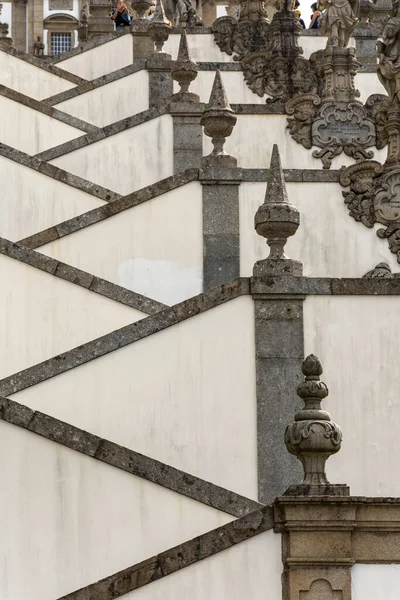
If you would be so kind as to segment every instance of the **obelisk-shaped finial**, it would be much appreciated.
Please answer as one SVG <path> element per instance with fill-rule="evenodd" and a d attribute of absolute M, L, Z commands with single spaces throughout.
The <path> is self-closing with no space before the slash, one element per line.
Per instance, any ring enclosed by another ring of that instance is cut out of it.
<path fill-rule="evenodd" d="M 320 381 L 320 376 L 323 371 L 321 363 L 317 357 L 311 354 L 302 362 L 302 371 L 305 377 L 303 382 L 297 386 L 297 395 L 304 400 L 304 408 L 296 413 L 294 423 L 288 425 L 285 434 L 285 443 L 289 452 L 294 455 L 301 461 L 304 471 L 304 476 L 302 484 L 290 486 L 285 495 L 350 495 L 348 486 L 341 484 L 330 484 L 325 474 L 325 464 L 328 458 L 340 450 L 342 439 L 342 433 L 340 427 L 332 421 L 329 413 L 321 409 L 321 401 L 328 396 L 328 389 L 325 383 Z"/>
<path fill-rule="evenodd" d="M 204 128 L 205 135 L 212 138 L 213 150 L 211 154 L 202 158 L 202 166 L 217 165 L 233 168 L 237 166 L 237 159 L 228 155 L 224 150 L 224 146 L 226 137 L 230 136 L 237 119 L 229 103 L 223 84 L 220 71 L 217 69 L 209 101 L 201 119 L 201 124 Z"/>
<path fill-rule="evenodd" d="M 156 9 L 152 20 L 149 26 L 149 34 L 155 45 L 155 49 L 159 59 L 163 57 L 170 59 L 170 55 L 164 53 L 162 49 L 164 44 L 168 39 L 171 28 L 170 23 L 166 17 L 162 0 L 157 0 Z"/>
<path fill-rule="evenodd" d="M 180 84 L 180 91 L 171 97 L 171 101 L 176 102 L 199 102 L 199 96 L 196 94 L 188 91 L 191 82 L 197 77 L 198 67 L 196 62 L 191 59 L 189 50 L 186 31 L 182 30 L 177 60 L 173 64 L 171 71 L 172 78 Z"/>
<path fill-rule="evenodd" d="M 265 259 L 254 263 L 253 275 L 257 277 L 270 276 L 302 276 L 302 264 L 287 257 L 284 252 L 284 248 L 289 237 L 295 234 L 299 226 L 300 218 L 298 210 L 289 203 L 278 147 L 274 143 L 271 159 L 268 183 L 264 202 L 258 209 L 255 216 L 255 228 L 258 234 L 266 238 L 270 249 L 270 255 Z"/>

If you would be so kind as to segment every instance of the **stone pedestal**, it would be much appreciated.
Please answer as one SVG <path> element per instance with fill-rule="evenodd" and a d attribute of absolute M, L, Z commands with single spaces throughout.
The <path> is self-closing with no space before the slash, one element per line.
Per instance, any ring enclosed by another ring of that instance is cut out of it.
<path fill-rule="evenodd" d="M 150 54 L 154 52 L 154 43 L 151 38 L 149 34 L 149 26 L 150 22 L 146 19 L 137 19 L 132 20 L 131 26 L 131 30 L 133 42 L 133 60 L 138 59 L 148 58 Z"/>
<path fill-rule="evenodd" d="M 149 106 L 151 107 L 158 106 L 165 103 L 172 95 L 173 91 L 173 81 L 171 75 L 171 55 L 164 53 L 153 53 L 146 63 L 146 68 L 149 74 Z"/>
<path fill-rule="evenodd" d="M 174 173 L 178 173 L 190 168 L 199 168 L 201 163 L 203 150 L 203 133 L 200 121 L 204 108 L 204 104 L 200 103 L 174 102 L 170 103 L 170 113 L 173 119 L 173 151 Z"/>
<path fill-rule="evenodd" d="M 88 21 L 88 25 L 87 36 L 88 40 L 96 39 L 114 31 L 114 21 L 110 18 L 111 4 L 105 0 L 90 0 L 90 15 Z"/>

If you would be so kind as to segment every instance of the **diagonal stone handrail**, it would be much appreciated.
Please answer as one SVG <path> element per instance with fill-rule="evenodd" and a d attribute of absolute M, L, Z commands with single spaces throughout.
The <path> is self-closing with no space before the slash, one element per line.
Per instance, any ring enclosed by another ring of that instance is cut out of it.
<path fill-rule="evenodd" d="M 240 296 L 249 294 L 249 278 L 240 278 L 217 287 L 128 325 L 79 346 L 0 380 L 0 395 L 7 396 L 11 395 L 77 367 L 149 336 L 236 298 Z"/>
<path fill-rule="evenodd" d="M 156 314 L 168 307 L 162 303 L 103 279 L 30 249 L 22 247 L 16 243 L 10 241 L 0 237 L 0 254 L 19 261 L 54 276 L 84 288 L 91 292 L 93 292 L 140 311 L 148 315 Z"/>
<path fill-rule="evenodd" d="M 24 405 L 4 397 L 0 397 L 0 419 L 6 422 L 17 426 L 97 460 L 175 492 L 236 517 L 241 517 L 263 506 L 257 502 L 154 459 L 100 437 L 39 411 L 35 411 Z"/>
<path fill-rule="evenodd" d="M 47 61 L 45 61 L 32 55 L 16 49 L 11 46 L 2 46 L 0 52 L 3 52 L 28 63 L 40 69 L 66 80 L 76 85 L 80 85 L 85 83 L 85 79 L 56 66 Z"/>
<path fill-rule="evenodd" d="M 0 143 L 0 155 L 26 167 L 34 170 L 44 175 L 52 178 L 71 187 L 87 193 L 106 202 L 110 202 L 122 198 L 121 194 L 115 192 L 54 166 L 32 156 L 11 147 L 3 143 Z"/>
<path fill-rule="evenodd" d="M 265 506 L 234 521 L 215 529 L 148 559 L 65 596 L 57 600 L 113 600 L 153 582 L 212 556 L 273 528 L 274 524 L 273 506 Z"/>
<path fill-rule="evenodd" d="M 93 133 L 99 130 L 97 126 L 86 122 L 76 117 L 74 117 L 62 111 L 47 105 L 41 101 L 36 100 L 32 98 L 14 90 L 3 85 L 0 85 L 0 96 L 2 96 L 25 106 L 57 120 L 70 126 L 80 130 L 86 133 Z"/>

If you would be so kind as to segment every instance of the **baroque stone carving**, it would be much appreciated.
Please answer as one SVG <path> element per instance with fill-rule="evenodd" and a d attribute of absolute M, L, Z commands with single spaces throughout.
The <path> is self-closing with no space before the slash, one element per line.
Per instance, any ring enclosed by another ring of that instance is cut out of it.
<path fill-rule="evenodd" d="M 290 495 L 294 493 L 309 495 L 349 495 L 348 486 L 330 484 L 325 474 L 325 463 L 328 458 L 340 450 L 342 438 L 342 433 L 338 425 L 332 422 L 330 414 L 320 408 L 321 402 L 329 393 L 326 384 L 320 381 L 320 376 L 323 372 L 321 364 L 318 358 L 311 354 L 303 361 L 302 371 L 305 376 L 304 382 L 300 383 L 297 388 L 297 393 L 304 402 L 304 408 L 295 414 L 295 423 L 288 425 L 285 434 L 285 443 L 289 452 L 294 455 L 301 461 L 304 471 L 303 483 L 299 486 L 291 486 L 286 493 Z"/>
<path fill-rule="evenodd" d="M 250 89 L 262 98 L 265 94 L 271 97 L 273 101 L 279 99 L 285 101 L 299 93 L 310 93 L 316 91 L 316 78 L 310 63 L 302 57 L 302 50 L 298 44 L 301 28 L 297 13 L 291 9 L 288 0 L 283 5 L 274 15 L 271 24 L 268 19 L 265 4 L 262 0 L 251 0 L 240 4 L 240 16 L 238 21 L 232 17 L 221 17 L 214 22 L 213 29 L 215 40 L 221 50 L 233 56 L 234 60 L 241 61 L 245 80 Z"/>
<path fill-rule="evenodd" d="M 49 0 L 49 10 L 73 10 L 73 0 Z"/>
<path fill-rule="evenodd" d="M 310 587 L 309 591 L 299 591 L 299 600 L 342 600 L 343 598 L 342 592 L 339 590 L 334 591 L 331 586 L 330 582 L 325 579 L 315 579 Z"/>
<path fill-rule="evenodd" d="M 37 37 L 33 45 L 33 47 L 34 55 L 38 57 L 43 57 L 44 53 L 45 46 L 41 39 L 41 36 L 37 36 Z"/>
<path fill-rule="evenodd" d="M 257 277 L 289 275 L 302 276 L 302 263 L 289 259 L 285 254 L 284 249 L 288 238 L 296 233 L 300 222 L 300 216 L 298 210 L 289 203 L 278 147 L 275 143 L 273 148 L 269 173 L 269 179 L 264 202 L 258 209 L 255 216 L 255 229 L 260 236 L 265 237 L 270 248 L 270 254 L 266 259 L 256 262 L 252 274 Z"/>
<path fill-rule="evenodd" d="M 366 273 L 362 278 L 378 278 L 391 279 L 395 278 L 400 277 L 400 273 L 392 273 L 389 263 L 383 262 L 378 264 L 371 270 Z"/>
<path fill-rule="evenodd" d="M 367 149 L 377 144 L 377 136 L 374 117 L 382 108 L 382 98 L 370 101 L 368 108 L 357 100 L 359 93 L 354 84 L 354 77 L 357 72 L 358 63 L 356 60 L 354 48 L 345 48 L 328 45 L 325 50 L 318 51 L 310 56 L 310 62 L 313 66 L 318 80 L 318 90 L 316 94 L 304 94 L 296 96 L 287 102 L 286 111 L 288 115 L 288 128 L 293 138 L 309 150 L 314 146 L 321 149 L 313 151 L 313 156 L 322 160 L 324 169 L 330 168 L 333 158 L 343 152 L 357 161 L 373 158 L 373 152 Z M 385 144 L 380 130 L 379 142 Z"/>
<path fill-rule="evenodd" d="M 319 19 L 318 27 L 321 33 L 328 36 L 327 46 L 339 47 L 343 48 L 347 47 L 350 36 L 358 21 L 360 9 L 360 0 L 320 0 L 318 5 L 319 9 L 323 11 Z"/>
<path fill-rule="evenodd" d="M 222 81 L 220 71 L 217 69 L 209 102 L 201 118 L 201 124 L 204 128 L 204 132 L 206 136 L 211 137 L 213 146 L 213 150 L 209 156 L 203 157 L 202 162 L 202 167 L 213 166 L 222 166 L 235 168 L 237 165 L 237 159 L 228 155 L 224 150 L 224 145 L 226 138 L 231 135 L 234 125 L 236 124 L 237 118 L 230 107 Z"/>
<path fill-rule="evenodd" d="M 196 26 L 202 26 L 203 24 L 202 20 L 197 13 L 195 8 L 190 0 L 166 0 L 165 5 L 165 12 L 168 19 L 175 27 L 187 28 L 186 27 L 192 28 Z"/>
<path fill-rule="evenodd" d="M 171 100 L 173 102 L 199 102 L 199 97 L 196 93 L 189 92 L 189 87 L 192 81 L 197 78 L 198 68 L 197 63 L 191 59 L 188 46 L 186 31 L 183 29 L 181 36 L 177 59 L 173 64 L 171 70 L 171 76 L 180 86 L 180 91 L 172 95 Z"/>

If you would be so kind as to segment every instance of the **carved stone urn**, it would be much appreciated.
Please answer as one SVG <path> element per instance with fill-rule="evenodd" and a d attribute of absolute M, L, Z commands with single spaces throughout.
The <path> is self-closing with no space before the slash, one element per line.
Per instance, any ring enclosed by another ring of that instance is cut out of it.
<path fill-rule="evenodd" d="M 302 371 L 305 376 L 304 382 L 300 383 L 297 388 L 297 393 L 304 401 L 304 408 L 295 414 L 295 422 L 287 427 L 285 434 L 285 443 L 289 452 L 294 455 L 301 461 L 304 471 L 304 477 L 301 484 L 290 487 L 286 494 L 291 495 L 295 493 L 306 495 L 348 495 L 349 491 L 347 486 L 330 484 L 325 474 L 325 464 L 328 458 L 340 450 L 342 439 L 342 433 L 340 427 L 332 421 L 329 413 L 321 409 L 321 402 L 329 393 L 326 384 L 320 381 L 320 376 L 323 371 L 322 366 L 318 358 L 311 354 L 303 361 Z"/>

